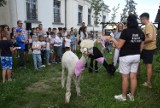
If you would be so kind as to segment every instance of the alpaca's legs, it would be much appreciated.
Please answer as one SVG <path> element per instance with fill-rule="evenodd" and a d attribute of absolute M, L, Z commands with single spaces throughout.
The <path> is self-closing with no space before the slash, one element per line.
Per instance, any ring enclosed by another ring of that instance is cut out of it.
<path fill-rule="evenodd" d="M 78 77 L 73 77 L 76 88 L 77 96 L 80 96 L 80 76 Z"/>
<path fill-rule="evenodd" d="M 68 103 L 70 102 L 71 92 L 70 93 L 71 89 L 71 85 L 72 75 L 69 73 L 72 71 L 68 71 L 68 75 L 67 80 L 66 89 L 65 102 Z"/>
<path fill-rule="evenodd" d="M 65 73 L 65 68 L 63 66 L 62 69 L 61 82 L 62 88 L 64 88 L 66 78 Z"/>

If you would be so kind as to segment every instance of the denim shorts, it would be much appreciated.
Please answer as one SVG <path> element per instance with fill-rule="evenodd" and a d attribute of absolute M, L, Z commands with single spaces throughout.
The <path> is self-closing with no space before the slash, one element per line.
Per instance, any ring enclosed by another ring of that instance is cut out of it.
<path fill-rule="evenodd" d="M 13 62 L 12 61 L 12 57 L 2 56 L 1 57 L 1 61 L 2 69 L 5 70 L 12 70 L 12 66 Z"/>

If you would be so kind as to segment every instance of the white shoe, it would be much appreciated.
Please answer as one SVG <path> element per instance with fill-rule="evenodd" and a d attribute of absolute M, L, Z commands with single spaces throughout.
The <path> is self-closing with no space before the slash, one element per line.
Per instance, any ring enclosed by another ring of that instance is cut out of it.
<path fill-rule="evenodd" d="M 118 69 L 120 68 L 116 69 L 116 73 L 117 72 L 121 71 Z"/>
<path fill-rule="evenodd" d="M 116 95 L 113 97 L 117 100 L 122 101 L 126 101 L 126 97 L 124 97 L 121 95 Z"/>
<path fill-rule="evenodd" d="M 47 66 L 43 65 L 40 67 L 43 68 Z"/>
<path fill-rule="evenodd" d="M 130 92 L 128 95 L 127 93 L 127 97 L 128 97 L 130 101 L 134 101 L 134 97 L 133 95 L 132 97 Z"/>

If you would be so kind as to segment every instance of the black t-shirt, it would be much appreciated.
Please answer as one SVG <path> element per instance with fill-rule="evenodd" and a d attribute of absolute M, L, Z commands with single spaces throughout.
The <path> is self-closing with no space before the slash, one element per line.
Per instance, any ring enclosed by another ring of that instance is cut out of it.
<path fill-rule="evenodd" d="M 125 40 L 125 44 L 123 46 L 120 50 L 120 57 L 130 55 L 135 55 L 140 54 L 140 50 L 141 42 L 145 40 L 145 36 L 142 30 L 141 30 L 137 28 L 128 28 L 124 30 L 123 31 L 121 34 L 120 39 L 121 39 Z"/>
<path fill-rule="evenodd" d="M 97 47 L 93 47 L 93 55 L 91 55 L 90 53 L 89 58 L 96 59 L 102 57 L 103 57 L 103 56 L 101 52 Z"/>
<path fill-rule="evenodd" d="M 11 42 L 12 41 L 6 40 L 1 40 L 0 42 L 1 56 L 12 56 L 12 52 L 10 51 L 10 47 L 12 47 L 13 46 Z"/>

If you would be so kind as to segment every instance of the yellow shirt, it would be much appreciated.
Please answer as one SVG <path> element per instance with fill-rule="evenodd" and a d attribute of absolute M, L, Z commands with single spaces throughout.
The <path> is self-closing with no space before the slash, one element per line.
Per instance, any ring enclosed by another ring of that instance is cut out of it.
<path fill-rule="evenodd" d="M 154 41 L 144 44 L 144 49 L 147 50 L 153 50 L 157 48 L 156 45 L 156 34 L 157 30 L 156 29 L 152 23 L 148 23 L 145 27 L 144 31 L 145 37 L 145 38 L 149 38 L 147 37 L 152 36 L 151 38 L 155 39 L 154 40 Z"/>

